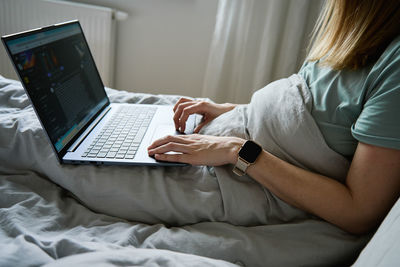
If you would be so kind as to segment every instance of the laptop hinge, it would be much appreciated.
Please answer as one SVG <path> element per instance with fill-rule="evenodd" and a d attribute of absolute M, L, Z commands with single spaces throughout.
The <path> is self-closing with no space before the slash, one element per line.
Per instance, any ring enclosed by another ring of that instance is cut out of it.
<path fill-rule="evenodd" d="M 97 125 L 104 117 L 109 111 L 111 108 L 112 107 L 108 107 L 103 113 L 104 114 L 99 115 L 85 131 L 69 148 L 67 151 L 70 152 L 75 152 L 75 151 L 84 140 Z"/>

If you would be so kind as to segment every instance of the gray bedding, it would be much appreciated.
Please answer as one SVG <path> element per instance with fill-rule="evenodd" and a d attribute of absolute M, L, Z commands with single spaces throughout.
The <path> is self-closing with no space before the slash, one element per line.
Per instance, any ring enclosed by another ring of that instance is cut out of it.
<path fill-rule="evenodd" d="M 59 165 L 52 151 L 20 83 L 0 77 L 0 266 L 36 266 L 46 264 L 54 266 L 90 265 L 213 266 L 335 266 L 352 263 L 368 240 L 368 236 L 360 237 L 351 235 L 330 224 L 288 205 L 246 176 L 241 178 L 233 176 L 230 165 L 216 168 L 205 167 L 161 168 L 109 166 L 105 167 Z M 202 133 L 223 135 L 232 134 L 257 140 L 267 149 L 278 156 L 299 166 L 326 174 L 341 181 L 349 163 L 327 147 L 308 112 L 311 99 L 308 94 L 308 90 L 297 75 L 270 85 L 259 92 L 250 105 L 241 106 L 226 114 L 204 129 Z M 136 94 L 107 89 L 111 102 L 173 104 L 179 97 Z M 271 93 L 277 91 L 289 105 L 276 116 L 261 116 L 262 112 L 269 112 L 265 108 L 277 102 L 275 98 L 270 99 L 270 105 L 257 101 L 262 98 L 268 99 Z M 229 123 L 234 125 L 229 132 L 223 126 Z M 304 142 L 293 142 L 293 136 Z"/>

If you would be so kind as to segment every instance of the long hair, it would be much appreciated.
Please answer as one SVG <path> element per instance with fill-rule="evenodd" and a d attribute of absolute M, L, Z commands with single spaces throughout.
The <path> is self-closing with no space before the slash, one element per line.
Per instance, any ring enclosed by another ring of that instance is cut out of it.
<path fill-rule="evenodd" d="M 358 69 L 369 63 L 377 60 L 387 46 L 396 36 L 400 34 L 400 0 L 327 0 L 315 26 L 310 45 L 310 49 L 307 60 L 311 61 L 320 60 L 321 65 L 326 65 L 338 70 L 346 68 L 353 69 Z"/>

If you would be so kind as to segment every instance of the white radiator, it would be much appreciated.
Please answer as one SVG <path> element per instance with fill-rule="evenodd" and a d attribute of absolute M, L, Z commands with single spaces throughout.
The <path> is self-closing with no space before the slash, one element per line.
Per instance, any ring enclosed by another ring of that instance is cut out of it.
<path fill-rule="evenodd" d="M 109 8 L 91 5 L 81 4 L 63 1 L 41 0 L 0 0 L 0 35 L 4 35 L 44 26 L 70 20 L 78 19 L 80 22 L 104 84 L 113 87 L 115 42 L 116 38 L 116 24 L 115 19 L 126 16 L 126 14 Z M 17 76 L 12 66 L 4 47 L 0 47 L 0 75 L 5 77 L 17 79 Z"/>

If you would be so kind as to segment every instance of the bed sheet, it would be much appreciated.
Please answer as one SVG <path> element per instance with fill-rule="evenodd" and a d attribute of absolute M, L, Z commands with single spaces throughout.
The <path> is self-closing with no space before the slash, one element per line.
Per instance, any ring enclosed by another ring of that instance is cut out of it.
<path fill-rule="evenodd" d="M 173 227 L 165 224 L 157 223 L 148 224 L 107 215 L 95 211 L 82 204 L 67 190 L 52 182 L 50 177 L 29 166 L 35 164 L 35 159 L 27 160 L 21 159 L 29 147 L 16 144 L 18 140 L 2 135 L 0 142 L 0 182 L 0 266 L 39 266 L 37 265 L 62 266 L 95 264 L 114 265 L 191 266 L 270 266 L 317 265 L 333 266 L 349 264 L 354 260 L 369 238 L 350 235 L 327 223 L 314 218 L 296 220 L 286 223 L 251 226 L 240 226 L 224 222 L 202 222 Z M 15 134 L 37 129 L 38 134 L 28 135 L 32 140 L 23 140 L 27 143 L 43 142 L 43 150 L 50 150 L 39 123 L 19 82 L 0 77 L 0 119 L 2 126 L 15 130 Z M 134 94 L 107 88 L 107 92 L 112 102 L 158 103 L 162 98 L 162 104 L 173 104 L 179 96 L 156 96 L 145 94 Z M 9 154 L 11 147 L 18 147 L 21 151 Z M 329 243 L 320 240 L 321 236 L 329 237 Z M 8 120 L 11 115 L 18 120 Z"/>

